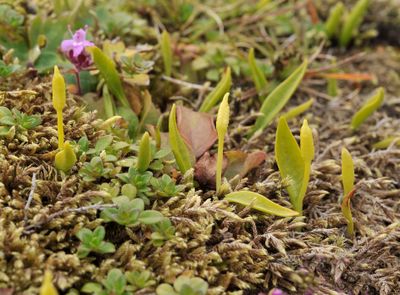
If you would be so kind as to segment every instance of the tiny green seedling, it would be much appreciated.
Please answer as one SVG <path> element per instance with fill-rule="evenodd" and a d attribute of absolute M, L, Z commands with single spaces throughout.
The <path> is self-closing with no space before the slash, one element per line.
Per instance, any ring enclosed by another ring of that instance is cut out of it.
<path fill-rule="evenodd" d="M 91 282 L 87 283 L 82 287 L 81 291 L 84 293 L 90 293 L 96 295 L 124 295 L 135 294 L 131 292 L 150 287 L 154 285 L 155 281 L 152 277 L 151 272 L 147 271 L 140 271 L 126 272 L 124 276 L 121 270 L 117 269 L 111 269 L 108 273 L 106 278 L 100 283 Z"/>
<path fill-rule="evenodd" d="M 170 112 L 169 119 L 169 137 L 171 149 L 175 157 L 176 162 L 180 171 L 184 173 L 193 167 L 194 161 L 195 161 L 194 156 L 189 149 L 179 132 L 176 121 L 176 105 L 174 104 Z"/>
<path fill-rule="evenodd" d="M 81 229 L 76 235 L 81 242 L 81 244 L 78 249 L 78 257 L 82 258 L 88 256 L 90 252 L 94 252 L 102 254 L 115 252 L 115 247 L 112 243 L 103 241 L 105 236 L 105 230 L 103 226 L 98 226 L 93 232 L 89 229 L 85 228 Z"/>
<path fill-rule="evenodd" d="M 325 23 L 325 31 L 328 38 L 330 39 L 332 38 L 338 33 L 341 21 L 342 18 L 345 10 L 345 7 L 342 2 L 338 2 L 334 7 L 330 9 L 329 16 L 326 22 Z"/>
<path fill-rule="evenodd" d="M 190 294 L 203 295 L 207 295 L 208 286 L 207 282 L 200 278 L 190 278 L 186 276 L 181 276 L 177 278 L 172 286 L 168 284 L 162 284 L 157 287 L 156 292 L 157 295 L 185 295 Z"/>
<path fill-rule="evenodd" d="M 16 132 L 28 130 L 33 129 L 41 124 L 41 118 L 36 115 L 28 115 L 19 111 L 16 109 L 11 110 L 6 107 L 0 105 L 0 137 L 4 137 L 10 139 L 14 137 Z"/>
<path fill-rule="evenodd" d="M 351 123 L 351 128 L 354 130 L 358 129 L 361 124 L 371 116 L 373 112 L 377 110 L 382 104 L 384 99 L 384 92 L 385 94 L 384 88 L 381 87 L 376 90 L 375 96 L 374 94 L 370 99 L 368 99 L 358 112 L 353 116 Z"/>
<path fill-rule="evenodd" d="M 267 85 L 267 81 L 263 73 L 259 67 L 257 66 L 254 52 L 254 48 L 251 48 L 248 54 L 248 62 L 250 69 L 253 81 L 255 85 L 257 91 L 259 95 L 262 94 L 263 90 L 265 89 Z"/>
<path fill-rule="evenodd" d="M 254 192 L 248 191 L 239 191 L 237 192 L 232 192 L 225 196 L 225 200 L 231 202 L 240 204 L 246 206 L 246 207 L 251 205 L 251 209 L 252 208 L 267 214 L 283 217 L 287 217 L 298 216 L 300 213 L 290 209 L 282 206 L 270 200 L 264 196 L 260 194 Z"/>
<path fill-rule="evenodd" d="M 339 42 L 342 47 L 346 47 L 349 43 L 355 32 L 357 32 L 358 28 L 359 27 L 366 12 L 369 4 L 369 0 L 359 0 L 352 9 L 348 15 L 347 15 L 343 25 L 339 39 Z"/>
<path fill-rule="evenodd" d="M 287 79 L 280 84 L 267 96 L 262 105 L 260 111 L 262 115 L 258 117 L 254 125 L 250 130 L 249 135 L 250 137 L 263 130 L 275 117 L 284 106 L 294 93 L 297 88 L 302 80 L 305 73 L 308 65 L 308 61 L 306 59 Z"/>
<path fill-rule="evenodd" d="M 126 287 L 131 291 L 134 291 L 150 287 L 154 285 L 155 285 L 156 281 L 152 278 L 152 275 L 150 271 L 149 271 L 143 270 L 145 271 L 140 271 L 126 272 L 125 275 L 126 279 L 130 285 Z"/>
<path fill-rule="evenodd" d="M 153 177 L 150 182 L 155 191 L 156 196 L 165 197 L 171 197 L 175 196 L 184 189 L 184 185 L 176 185 L 169 175 L 165 174 L 158 178 L 154 177 Z"/>
<path fill-rule="evenodd" d="M 303 204 L 303 200 L 305 195 L 309 180 L 311 168 L 311 162 L 314 157 L 314 148 L 312 132 L 308 125 L 307 120 L 304 120 L 300 135 L 300 147 L 297 143 L 296 140 L 290 130 L 285 118 L 281 117 L 279 121 L 276 134 L 275 155 L 279 170 L 282 178 L 291 180 L 287 188 L 291 202 L 295 210 L 300 213 L 302 212 Z"/>
<path fill-rule="evenodd" d="M 53 105 L 56 111 L 57 115 L 58 144 L 59 150 L 55 157 L 55 167 L 60 170 L 64 172 L 68 172 L 75 164 L 77 160 L 75 153 L 68 141 L 64 142 L 63 114 L 63 109 L 66 103 L 66 95 L 65 82 L 63 76 L 61 75 L 57 66 L 54 66 L 54 73 L 52 83 Z"/>
<path fill-rule="evenodd" d="M 144 202 L 142 199 L 138 198 L 131 200 L 126 196 L 122 196 L 112 199 L 113 203 L 117 205 L 117 208 L 108 208 L 102 211 L 101 216 L 107 223 L 112 221 L 124 226 L 131 227 L 136 226 L 140 224 L 151 225 L 155 224 L 161 221 L 165 218 L 160 212 L 153 210 L 144 210 Z"/>
<path fill-rule="evenodd" d="M 163 59 L 164 65 L 164 72 L 166 76 L 171 76 L 172 70 L 173 58 L 171 42 L 170 34 L 169 34 L 166 30 L 162 32 L 160 40 L 161 54 Z"/>
<path fill-rule="evenodd" d="M 176 229 L 168 218 L 166 218 L 161 221 L 153 225 L 152 226 L 153 234 L 152 232 L 151 239 L 152 241 L 154 246 L 161 246 L 165 243 L 164 242 L 173 238 L 174 238 Z"/>
<path fill-rule="evenodd" d="M 216 122 L 216 126 L 218 137 L 218 150 L 217 154 L 216 175 L 216 189 L 217 193 L 220 190 L 222 178 L 223 154 L 224 140 L 227 130 L 229 123 L 229 102 L 228 104 L 229 93 L 226 93 L 220 105 L 217 116 Z"/>
<path fill-rule="evenodd" d="M 117 177 L 123 181 L 124 183 L 133 185 L 136 189 L 136 191 L 137 197 L 141 198 L 145 203 L 147 206 L 149 203 L 148 195 L 150 194 L 151 188 L 150 182 L 153 176 L 152 172 L 148 171 L 141 173 L 134 168 L 136 167 L 130 167 L 127 173 L 122 173 L 117 175 Z M 127 196 L 130 198 L 133 196 Z"/>
<path fill-rule="evenodd" d="M 351 207 L 351 202 L 350 204 L 351 198 L 355 193 L 354 184 L 355 179 L 354 170 L 354 166 L 353 161 L 351 155 L 346 148 L 343 148 L 341 153 L 342 165 L 342 181 L 344 193 L 341 208 L 343 216 L 347 219 L 347 232 L 350 236 L 354 236 L 354 224 L 352 216 Z"/>
<path fill-rule="evenodd" d="M 139 172 L 145 172 L 149 167 L 150 163 L 152 159 L 150 141 L 149 133 L 145 132 L 142 137 L 141 141 L 140 142 L 137 160 L 137 163 L 136 167 Z"/>
<path fill-rule="evenodd" d="M 97 283 L 87 283 L 82 287 L 81 291 L 85 293 L 90 293 L 96 295 L 107 295 L 111 294 L 116 295 L 127 295 L 126 290 L 126 279 L 121 270 L 117 269 L 111 269 L 108 273 L 106 278 L 101 284 Z"/>
<path fill-rule="evenodd" d="M 201 112 L 208 112 L 217 104 L 230 89 L 232 84 L 231 71 L 230 67 L 228 67 L 225 72 L 222 78 L 218 84 L 214 89 L 214 90 L 210 92 L 204 100 L 199 110 Z"/>

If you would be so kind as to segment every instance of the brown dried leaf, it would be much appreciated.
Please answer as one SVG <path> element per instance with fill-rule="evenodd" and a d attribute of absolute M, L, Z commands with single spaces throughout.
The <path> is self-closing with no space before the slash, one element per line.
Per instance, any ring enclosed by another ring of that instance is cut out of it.
<path fill-rule="evenodd" d="M 248 154 L 244 152 L 240 151 L 228 151 L 224 153 L 228 160 L 228 166 L 224 175 L 228 179 L 230 179 L 237 175 L 240 175 L 240 177 L 243 177 L 253 169 L 257 167 L 264 161 L 266 157 L 266 153 L 262 151 L 256 151 L 252 153 Z"/>
<path fill-rule="evenodd" d="M 181 106 L 177 106 L 176 112 L 177 120 L 177 125 L 180 133 L 183 138 L 188 145 L 192 150 L 196 158 L 198 158 L 204 154 L 215 142 L 217 138 L 217 133 L 214 124 L 213 117 L 207 113 L 197 112 L 191 110 L 185 107 Z"/>
<path fill-rule="evenodd" d="M 14 291 L 14 289 L 10 288 L 0 288 L 0 295 L 13 295 Z"/>
<path fill-rule="evenodd" d="M 213 188 L 215 188 L 216 182 L 216 170 L 217 154 L 211 155 L 206 151 L 203 156 L 196 162 L 195 167 L 195 175 L 194 173 L 195 178 L 201 185 Z M 224 157 L 222 170 L 224 171 L 228 165 L 228 161 L 226 157 Z"/>

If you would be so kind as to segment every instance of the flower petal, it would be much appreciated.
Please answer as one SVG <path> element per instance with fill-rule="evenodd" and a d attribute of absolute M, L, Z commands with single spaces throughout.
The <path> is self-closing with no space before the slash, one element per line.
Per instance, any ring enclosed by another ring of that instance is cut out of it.
<path fill-rule="evenodd" d="M 72 39 L 67 39 L 69 40 L 63 40 L 61 44 L 61 51 L 65 53 L 67 53 L 71 50 L 73 49 L 74 45 L 73 46 L 74 42 Z"/>
<path fill-rule="evenodd" d="M 80 30 L 77 30 L 73 36 L 73 40 L 76 42 L 84 42 L 86 39 L 86 31 L 82 29 L 78 29 Z"/>

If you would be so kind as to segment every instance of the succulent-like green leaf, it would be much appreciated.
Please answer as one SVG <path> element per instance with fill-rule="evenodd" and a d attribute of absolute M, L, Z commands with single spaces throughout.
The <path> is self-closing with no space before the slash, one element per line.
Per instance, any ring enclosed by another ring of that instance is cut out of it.
<path fill-rule="evenodd" d="M 151 154 L 151 150 L 149 133 L 145 132 L 142 137 L 141 141 L 140 142 L 138 156 L 137 167 L 136 165 L 138 172 L 143 172 L 147 170 L 152 159 Z"/>
<path fill-rule="evenodd" d="M 358 30 L 359 25 L 360 25 L 365 14 L 369 4 L 369 0 L 359 0 L 352 9 L 350 13 L 347 16 L 343 25 L 340 36 L 339 41 L 340 45 L 343 47 L 347 46 L 353 36 L 354 32 Z"/>
<path fill-rule="evenodd" d="M 189 149 L 183 139 L 179 133 L 176 122 L 176 107 L 174 103 L 170 112 L 169 121 L 169 137 L 171 149 L 175 157 L 178 166 L 180 171 L 184 173 L 188 170 L 193 167 L 193 164 L 195 160 L 193 153 Z"/>
<path fill-rule="evenodd" d="M 348 195 L 353 189 L 354 187 L 355 176 L 354 171 L 354 164 L 351 155 L 347 149 L 346 148 L 342 148 L 341 156 L 342 166 L 342 181 L 344 192 L 344 196 Z"/>
<path fill-rule="evenodd" d="M 332 38 L 338 31 L 340 24 L 345 8 L 342 2 L 338 2 L 334 7 L 330 9 L 329 16 L 326 22 L 325 23 L 325 31 L 328 38 Z"/>
<path fill-rule="evenodd" d="M 258 93 L 260 94 L 265 88 L 267 84 L 267 81 L 264 74 L 262 73 L 261 69 L 257 66 L 254 53 L 254 48 L 251 48 L 248 55 L 248 61 L 251 72 L 252 78 Z"/>
<path fill-rule="evenodd" d="M 264 101 L 259 112 L 263 114 L 259 117 L 258 117 L 253 127 L 250 131 L 249 135 L 251 136 L 258 132 L 262 131 L 275 117 L 281 109 L 282 109 L 293 94 L 302 80 L 308 65 L 308 61 L 306 59 L 290 76 L 273 90 L 267 97 Z"/>
<path fill-rule="evenodd" d="M 166 30 L 162 32 L 160 42 L 161 52 L 164 64 L 164 71 L 166 76 L 171 76 L 172 70 L 172 63 L 173 59 L 170 35 Z"/>
<path fill-rule="evenodd" d="M 354 130 L 358 128 L 372 113 L 380 107 L 384 99 L 384 92 L 385 92 L 383 87 L 381 87 L 376 90 L 375 96 L 374 94 L 370 99 L 369 98 L 357 113 L 353 116 L 351 124 L 351 128 Z"/>
<path fill-rule="evenodd" d="M 91 47 L 87 47 L 86 50 L 93 56 L 93 60 L 107 84 L 108 88 L 114 96 L 118 99 L 122 106 L 129 107 L 129 103 L 126 97 L 123 89 L 121 80 L 115 66 L 114 62 L 105 54 L 97 47 L 93 46 Z"/>
<path fill-rule="evenodd" d="M 200 108 L 201 113 L 202 112 L 209 112 L 223 97 L 230 90 L 231 86 L 231 71 L 230 67 L 228 67 L 225 73 L 220 81 L 213 91 L 210 92 L 204 100 Z"/>
<path fill-rule="evenodd" d="M 283 117 L 288 121 L 298 116 L 308 110 L 312 105 L 314 101 L 314 99 L 312 98 L 307 101 L 297 106 L 292 108 L 284 114 L 281 116 Z"/>
<path fill-rule="evenodd" d="M 289 194 L 290 200 L 296 211 L 301 212 L 302 208 L 302 200 L 301 196 L 303 183 L 305 172 L 305 165 L 301 150 L 294 137 L 285 119 L 281 117 L 279 120 L 276 134 L 275 153 L 276 160 L 282 179 L 289 179 L 290 183 L 287 188 Z"/>
<path fill-rule="evenodd" d="M 295 216 L 299 215 L 299 213 L 295 211 L 288 208 L 282 206 L 270 200 L 264 196 L 260 194 L 254 192 L 248 191 L 239 191 L 237 192 L 232 192 L 225 196 L 225 200 L 236 203 L 241 204 L 245 206 L 252 204 L 252 208 L 268 214 L 284 217 L 288 217 Z"/>

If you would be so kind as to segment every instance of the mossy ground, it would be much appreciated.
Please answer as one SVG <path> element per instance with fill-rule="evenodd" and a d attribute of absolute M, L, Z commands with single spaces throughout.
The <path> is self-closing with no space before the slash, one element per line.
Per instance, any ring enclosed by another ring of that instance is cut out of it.
<path fill-rule="evenodd" d="M 349 59 L 339 67 L 341 72 L 372 74 L 377 81 L 338 81 L 340 93 L 336 98 L 326 94 L 326 80 L 318 77 L 306 77 L 284 111 L 314 97 L 315 101 L 310 110 L 288 123 L 297 137 L 303 118 L 307 118 L 314 132 L 316 155 L 304 204 L 303 216 L 298 218 L 278 218 L 227 203 L 210 188 L 195 186 L 175 170 L 170 174 L 186 187 L 182 192 L 171 198 L 150 197 L 151 203 L 148 207 L 161 212 L 176 226 L 176 237 L 158 248 L 151 244 L 149 227 L 141 226 L 127 229 L 114 223 L 106 223 L 106 241 L 113 242 L 117 249 L 116 253 L 105 255 L 92 254 L 81 260 L 75 255 L 80 242 L 75 235 L 82 227 L 93 228 L 102 223 L 98 210 L 80 210 L 105 195 L 98 185 L 111 180 L 101 179 L 91 183 L 84 182 L 78 172 L 83 165 L 82 158 L 69 174 L 62 174 L 53 167 L 54 152 L 57 148 L 56 116 L 51 103 L 51 75 L 38 73 L 31 68 L 1 82 L 0 105 L 41 116 L 42 125 L 10 139 L 0 138 L 0 288 L 9 288 L 16 294 L 36 294 L 46 269 L 52 269 L 56 286 L 66 294 L 71 288 L 79 290 L 86 281 L 102 281 L 112 267 L 124 270 L 149 270 L 157 283 L 172 282 L 181 274 L 201 277 L 209 283 L 209 294 L 257 294 L 278 287 L 292 294 L 399 294 L 400 268 L 400 147 L 395 145 L 376 151 L 371 145 L 389 136 L 399 135 L 400 117 L 400 48 L 389 32 L 353 45 L 345 51 L 326 41 L 320 43 L 318 37 L 310 37 L 309 46 L 304 45 L 307 35 L 302 25 L 308 17 L 304 2 L 293 3 L 273 9 L 263 16 L 251 11 L 224 19 L 224 33 L 232 44 L 220 43 L 224 50 L 240 50 L 241 42 L 265 44 L 276 52 L 276 59 L 268 61 L 275 68 L 268 80 L 277 80 L 287 66 L 305 56 L 311 56 L 311 69 L 330 66 L 333 58 L 338 62 Z M 266 161 L 243 179 L 230 181 L 230 191 L 246 188 L 259 193 L 284 206 L 291 207 L 274 158 L 275 122 L 255 139 L 248 141 L 244 135 L 255 119 L 260 105 L 250 79 L 243 72 L 233 78 L 231 105 L 231 120 L 225 145 L 226 150 L 263 151 L 267 153 Z M 191 78 L 178 75 L 174 85 L 161 78 L 162 71 L 156 68 L 147 87 L 155 105 L 167 116 L 172 102 L 180 98 L 185 105 L 195 108 L 204 97 L 202 71 Z M 85 106 L 89 97 L 69 94 L 64 112 L 65 138 L 76 142 L 85 134 L 93 147 L 98 138 L 109 132 L 99 127 L 102 120 Z M 340 151 L 343 146 L 348 148 L 355 160 L 357 191 L 351 202 L 356 234 L 354 238 L 346 236 L 346 221 L 342 215 L 338 199 L 342 195 Z M 351 117 L 378 85 L 386 89 L 385 103 L 355 132 L 349 128 Z M 219 41 L 201 44 L 205 36 L 201 33 L 192 46 L 188 35 L 176 46 L 175 54 L 180 57 L 180 65 L 175 71 L 183 70 L 193 59 L 207 53 L 207 46 L 217 46 Z M 400 21 L 379 6 L 396 5 L 389 1 L 377 1 L 372 4 L 362 30 L 398 27 Z M 285 9 L 291 9 L 300 28 L 292 34 L 284 33 L 278 38 L 270 37 L 261 26 L 271 18 L 282 15 Z M 153 6 L 139 5 L 133 13 L 139 14 L 149 28 L 161 19 L 172 33 L 178 27 L 163 8 L 159 11 Z M 154 43 L 154 37 L 121 35 L 126 46 L 136 46 L 132 41 Z M 24 209 L 31 190 L 33 172 L 37 179 L 31 205 Z M 315 0 L 321 18 L 326 17 L 327 5 Z M 158 64 L 160 59 L 157 47 L 151 47 L 153 60 Z M 155 288 L 139 290 L 136 294 L 153 294 Z M 219 2 L 217 13 L 225 13 L 228 8 Z M 49 9 L 48 2 L 41 1 L 37 9 Z M 197 81 L 190 87 L 179 83 L 183 80 Z M 199 24 L 195 22 L 179 29 L 189 30 Z M 99 33 L 94 39 L 100 42 L 106 38 Z"/>

